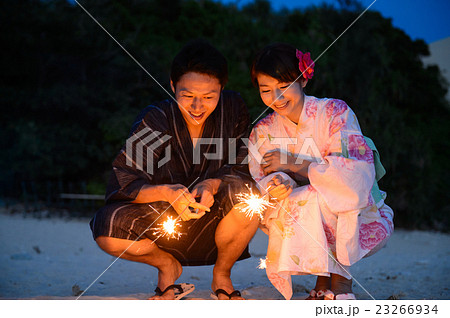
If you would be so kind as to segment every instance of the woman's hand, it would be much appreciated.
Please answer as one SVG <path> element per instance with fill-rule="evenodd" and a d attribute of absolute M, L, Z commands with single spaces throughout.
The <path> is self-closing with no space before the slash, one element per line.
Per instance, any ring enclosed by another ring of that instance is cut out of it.
<path fill-rule="evenodd" d="M 281 201 L 288 197 L 291 193 L 292 193 L 293 189 L 289 182 L 289 180 L 283 181 L 283 179 L 280 175 L 276 174 L 268 183 L 268 190 L 269 196 L 275 198 L 276 200 Z"/>
<path fill-rule="evenodd" d="M 195 185 L 191 195 L 195 198 L 196 197 L 200 197 L 200 204 L 205 206 L 209 208 L 214 204 L 214 196 L 217 192 L 221 181 L 220 179 L 207 179 Z"/>
<path fill-rule="evenodd" d="M 308 179 L 308 168 L 311 162 L 305 159 L 303 159 L 301 163 L 296 163 L 297 158 L 291 154 L 283 153 L 283 154 L 278 150 L 274 150 L 276 151 L 267 152 L 263 157 L 265 163 L 261 163 L 261 168 L 266 176 L 274 172 L 284 172 L 288 173 L 291 172 L 295 174 L 304 178 Z"/>
<path fill-rule="evenodd" d="M 279 150 L 268 152 L 263 156 L 264 162 L 260 165 L 265 175 L 267 175 L 273 172 L 281 171 L 285 172 L 289 172 L 292 165 L 295 164 L 295 157 L 289 154 L 285 153 L 281 154 Z"/>
<path fill-rule="evenodd" d="M 190 193 L 188 189 L 184 185 L 178 184 L 172 185 L 166 185 L 164 193 L 165 201 L 169 202 L 175 210 L 180 216 L 183 221 L 187 221 L 193 219 L 198 219 L 202 217 L 206 212 L 204 211 L 210 211 L 209 207 L 208 207 L 196 202 L 194 195 Z M 192 212 L 189 208 L 190 207 L 201 210 L 201 212 L 197 213 Z"/>

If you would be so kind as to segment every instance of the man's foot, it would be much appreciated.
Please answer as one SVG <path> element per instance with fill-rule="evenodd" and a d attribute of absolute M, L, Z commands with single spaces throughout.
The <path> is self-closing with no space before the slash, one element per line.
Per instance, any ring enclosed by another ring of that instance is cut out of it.
<path fill-rule="evenodd" d="M 175 284 L 168 286 L 163 292 L 158 286 L 155 290 L 156 296 L 162 296 L 168 292 L 168 291 L 173 290 L 175 294 L 175 295 L 174 299 L 177 300 L 182 299 L 182 298 L 195 290 L 195 286 L 192 284 L 186 283 L 182 283 L 180 284 Z"/>
<path fill-rule="evenodd" d="M 214 299 L 219 300 L 219 295 L 224 295 L 227 297 L 223 300 L 240 300 L 241 297 L 242 299 L 240 291 L 236 290 L 231 293 L 229 293 L 222 289 L 218 289 L 211 294 L 211 297 Z M 240 297 L 239 299 L 236 297 Z"/>
<path fill-rule="evenodd" d="M 234 288 L 230 277 L 230 273 L 224 273 L 217 271 L 215 268 L 213 271 L 213 280 L 211 286 L 212 290 L 216 295 L 218 300 L 244 300 L 244 298 L 240 296 L 240 293 L 236 293 Z M 227 293 L 220 292 L 221 289 Z"/>
<path fill-rule="evenodd" d="M 182 267 L 180 263 L 174 258 L 167 264 L 159 267 L 158 268 L 158 287 L 160 291 L 165 291 L 167 287 L 175 283 L 176 280 L 181 276 L 182 272 Z M 170 289 L 161 295 L 155 295 L 149 298 L 149 300 L 171 300 L 175 299 L 175 291 L 172 289 Z"/>

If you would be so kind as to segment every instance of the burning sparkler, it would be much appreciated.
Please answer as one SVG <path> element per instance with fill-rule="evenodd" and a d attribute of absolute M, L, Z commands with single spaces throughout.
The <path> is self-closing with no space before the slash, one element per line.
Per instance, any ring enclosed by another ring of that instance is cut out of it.
<path fill-rule="evenodd" d="M 166 236 L 168 238 L 166 239 L 172 238 L 179 239 L 182 234 L 177 231 L 177 227 L 181 225 L 179 221 L 179 218 L 173 219 L 172 217 L 168 217 L 168 219 L 161 224 L 160 228 L 156 229 L 153 233 L 153 235 L 158 235 L 158 238 Z"/>
<path fill-rule="evenodd" d="M 241 204 L 238 208 L 248 217 L 252 217 L 257 214 L 260 218 L 264 217 L 262 215 L 266 208 L 271 207 L 276 207 L 264 197 L 268 196 L 268 192 L 264 195 L 262 197 L 258 195 L 253 193 L 247 184 L 247 188 L 251 191 L 248 193 L 238 193 L 236 196 Z"/>
<path fill-rule="evenodd" d="M 260 263 L 257 268 L 260 269 L 265 269 L 267 267 L 266 264 L 267 259 L 265 258 L 266 259 L 261 259 L 260 257 Z"/>

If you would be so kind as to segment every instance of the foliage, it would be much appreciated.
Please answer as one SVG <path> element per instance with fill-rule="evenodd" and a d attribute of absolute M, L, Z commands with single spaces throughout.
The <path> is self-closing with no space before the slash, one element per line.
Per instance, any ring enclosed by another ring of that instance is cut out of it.
<path fill-rule="evenodd" d="M 446 89 L 438 68 L 423 65 L 420 58 L 429 54 L 427 45 L 421 40 L 414 41 L 377 12 L 369 11 L 359 20 L 322 55 L 323 51 L 353 22 L 363 9 L 358 2 L 350 0 L 341 1 L 339 6 L 320 5 L 301 10 L 273 10 L 267 0 L 257 0 L 241 8 L 233 4 L 226 5 L 208 0 L 132 0 L 100 0 L 80 2 L 118 42 L 170 93 L 169 72 L 172 58 L 187 41 L 196 38 L 205 38 L 222 51 L 229 61 L 230 80 L 227 88 L 239 91 L 247 102 L 254 120 L 265 109 L 249 78 L 249 66 L 256 51 L 271 42 L 288 42 L 303 50 L 310 51 L 316 62 L 315 76 L 308 85 L 306 94 L 344 99 L 357 114 L 364 132 L 376 142 L 388 174 L 381 180 L 381 188 L 388 192 L 388 204 L 395 209 L 397 226 L 444 230 L 448 228 L 449 205 L 446 200 L 446 189 L 450 188 L 448 167 L 449 148 L 444 136 L 449 136 L 449 107 L 445 97 Z M 142 108 L 154 101 L 168 98 L 166 92 L 140 67 L 77 5 L 63 0 L 47 1 L 28 0 L 20 1 L 1 0 L 2 43 L 7 43 L 1 62 L 2 78 L 0 92 L 2 96 L 1 137 L 0 142 L 4 155 L 0 158 L 1 188 L 3 193 L 19 195 L 21 189 L 15 186 L 24 180 L 40 181 L 55 180 L 87 181 L 91 192 L 97 193 L 106 180 L 111 162 L 124 142 L 133 119 Z"/>

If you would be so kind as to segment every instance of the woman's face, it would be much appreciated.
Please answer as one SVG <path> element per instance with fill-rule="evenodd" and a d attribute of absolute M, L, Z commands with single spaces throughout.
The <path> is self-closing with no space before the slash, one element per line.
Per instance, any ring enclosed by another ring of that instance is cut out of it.
<path fill-rule="evenodd" d="M 303 107 L 304 96 L 303 89 L 306 85 L 307 81 L 302 79 L 301 82 L 296 82 L 290 86 L 291 83 L 283 83 L 272 77 L 261 73 L 258 73 L 257 78 L 259 89 L 259 93 L 264 104 L 268 106 L 281 115 L 287 117 L 293 122 L 297 123 Z"/>
<path fill-rule="evenodd" d="M 208 116 L 213 112 L 217 105 L 219 100 L 222 88 L 218 79 L 214 77 L 205 74 L 190 72 L 183 75 L 176 84 L 176 88 L 171 81 L 172 91 L 173 89 L 180 110 L 187 124 L 188 128 L 201 129 Z"/>

